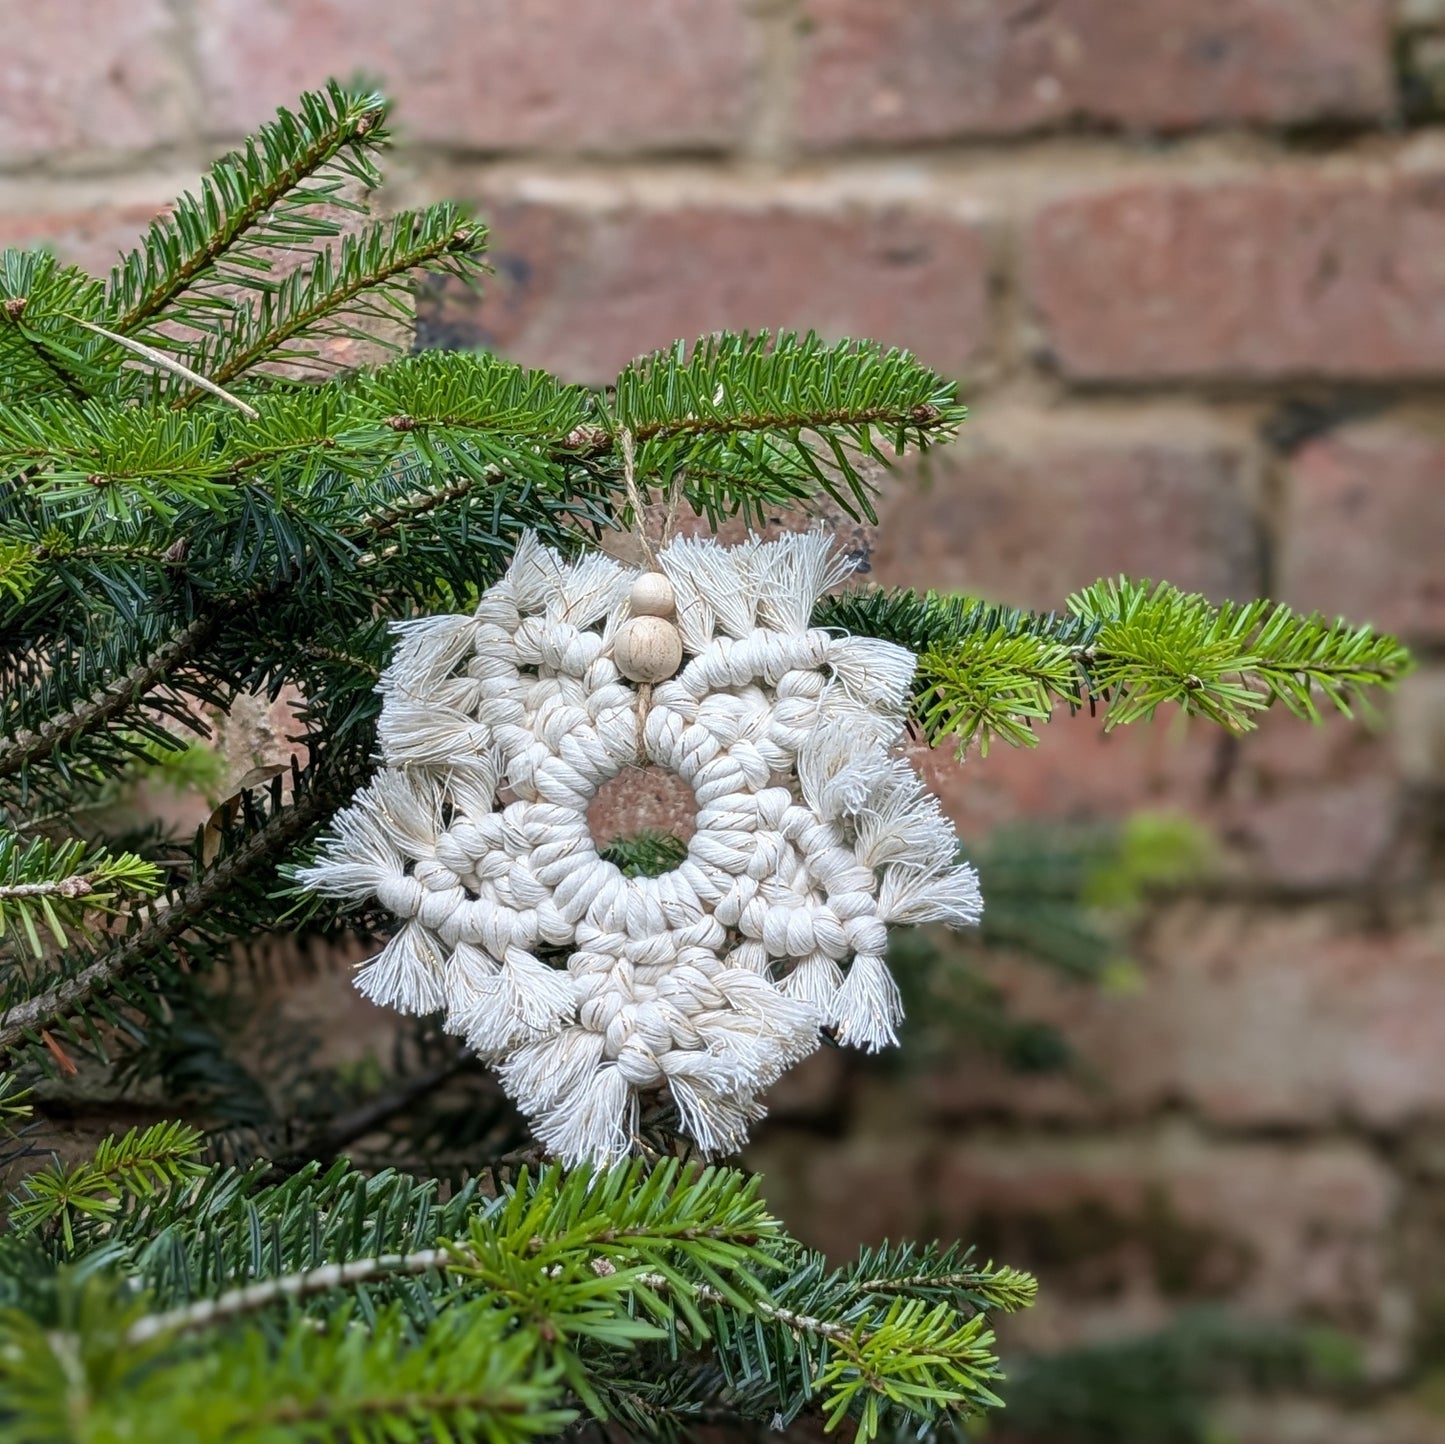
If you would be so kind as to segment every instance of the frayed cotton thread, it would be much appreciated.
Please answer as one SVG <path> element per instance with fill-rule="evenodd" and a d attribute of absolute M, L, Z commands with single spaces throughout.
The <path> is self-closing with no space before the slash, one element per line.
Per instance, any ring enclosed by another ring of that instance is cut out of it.
<path fill-rule="evenodd" d="M 710 540 L 675 539 L 656 558 L 673 587 L 686 658 L 678 675 L 653 687 L 646 710 L 610 654 L 636 573 L 597 553 L 570 564 L 528 536 L 472 616 L 430 618 L 398 626 L 399 646 L 380 684 L 382 771 L 336 819 L 318 861 L 301 876 L 316 891 L 357 900 L 374 897 L 405 924 L 356 981 L 370 999 L 409 1012 L 437 1012 L 490 1063 L 549 1149 L 566 1162 L 615 1160 L 635 1146 L 641 1092 L 666 1085 L 687 1133 L 705 1155 L 736 1151 L 763 1110 L 759 1093 L 819 1045 L 821 1029 L 870 1052 L 895 1043 L 902 1001 L 884 960 L 890 923 L 976 923 L 982 908 L 974 870 L 956 863 L 955 833 L 911 767 L 897 757 L 915 661 L 902 647 L 810 627 L 815 600 L 849 570 L 822 535 L 793 535 L 726 548 Z M 685 861 L 663 877 L 630 879 L 598 855 L 585 814 L 599 787 L 640 758 L 674 772 L 693 789 L 699 811 Z"/>

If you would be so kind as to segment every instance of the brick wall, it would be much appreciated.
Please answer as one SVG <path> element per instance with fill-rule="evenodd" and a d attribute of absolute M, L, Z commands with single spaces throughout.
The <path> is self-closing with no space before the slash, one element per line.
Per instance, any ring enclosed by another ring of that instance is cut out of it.
<path fill-rule="evenodd" d="M 483 344 L 581 380 L 603 381 L 632 354 L 721 326 L 809 326 L 906 345 L 962 380 L 976 412 L 965 442 L 887 497 L 870 557 L 878 581 L 967 588 L 1021 604 L 1050 605 L 1103 572 L 1163 576 L 1221 598 L 1262 593 L 1402 630 L 1425 663 L 1375 728 L 1271 720 L 1243 743 L 1167 727 L 1104 738 L 1087 718 L 1053 724 L 1037 752 L 927 765 L 968 836 L 1008 819 L 1119 815 L 1144 805 L 1186 808 L 1215 827 L 1227 854 L 1220 884 L 1152 919 L 1141 942 L 1145 987 L 1130 997 L 1068 991 L 1023 968 L 1005 977 L 1020 1006 L 1059 1020 L 1100 1074 L 1097 1088 L 1009 1079 L 968 1059 L 912 1085 L 868 1072 L 840 1080 L 831 1054 L 789 1086 L 756 1156 L 800 1230 L 839 1250 L 865 1237 L 952 1229 L 1044 1269 L 1045 1301 L 1020 1334 L 1048 1344 L 1155 1325 L 1184 1301 L 1220 1298 L 1266 1315 L 1331 1320 L 1361 1333 L 1382 1405 L 1348 1425 L 1293 1405 L 1236 1419 L 1242 1437 L 1425 1440 L 1443 1430 L 1411 1391 L 1440 1360 L 1445 1274 L 1445 925 L 1438 893 L 1445 744 L 1445 6 L 1438 0 L 520 0 L 46 0 L 0 0 L 0 243 L 41 242 L 99 268 L 225 143 L 327 73 L 380 75 L 399 100 L 398 202 L 453 196 L 475 203 L 493 223 L 495 275 L 481 303 L 444 290 L 426 298 L 422 333 L 435 344 Z M 1059 1242 L 1079 1218 L 1112 1221 L 1073 1254 Z"/>

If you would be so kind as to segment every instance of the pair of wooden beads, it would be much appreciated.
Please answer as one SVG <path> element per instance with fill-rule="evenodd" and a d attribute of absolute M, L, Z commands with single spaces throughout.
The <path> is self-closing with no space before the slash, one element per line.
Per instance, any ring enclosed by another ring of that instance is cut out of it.
<path fill-rule="evenodd" d="M 672 619 L 675 608 L 674 590 L 667 577 L 660 573 L 644 573 L 634 582 L 629 598 L 630 618 L 617 629 L 613 645 L 613 657 L 622 675 L 637 683 L 657 683 L 672 677 L 681 665 L 683 650 L 681 635 Z"/>

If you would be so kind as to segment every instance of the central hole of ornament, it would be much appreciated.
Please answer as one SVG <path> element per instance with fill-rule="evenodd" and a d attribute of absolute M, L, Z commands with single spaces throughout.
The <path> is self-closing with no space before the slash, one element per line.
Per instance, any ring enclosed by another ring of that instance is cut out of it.
<path fill-rule="evenodd" d="M 694 835 L 697 804 L 692 788 L 673 772 L 649 764 L 626 769 L 599 788 L 588 809 L 589 828 L 600 853 L 630 874 L 657 876 L 677 866 L 685 855 L 687 842 Z"/>

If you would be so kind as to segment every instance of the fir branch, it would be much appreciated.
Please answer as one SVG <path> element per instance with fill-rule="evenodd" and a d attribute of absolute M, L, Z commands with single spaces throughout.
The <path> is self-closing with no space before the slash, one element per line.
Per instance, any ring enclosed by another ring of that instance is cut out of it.
<path fill-rule="evenodd" d="M 656 877 L 677 867 L 687 857 L 687 845 L 674 835 L 651 830 L 645 830 L 632 837 L 616 839 L 599 850 L 599 856 L 617 866 L 626 877 Z"/>
<path fill-rule="evenodd" d="M 198 1130 L 182 1123 L 166 1122 L 142 1130 L 134 1127 L 122 1137 L 103 1139 L 92 1159 L 67 1169 L 57 1160 L 50 1167 L 27 1176 L 8 1213 L 11 1225 L 25 1234 L 59 1221 L 67 1249 L 75 1246 L 74 1220 L 78 1213 L 97 1219 L 116 1214 L 124 1197 L 143 1198 L 169 1186 L 204 1175 L 208 1170 L 202 1160 L 204 1137 Z"/>
<path fill-rule="evenodd" d="M 34 957 L 41 958 L 45 951 L 39 931 L 43 927 L 60 948 L 68 944 L 67 927 L 84 931 L 90 915 L 113 911 L 122 899 L 152 896 L 160 886 L 160 873 L 154 865 L 128 853 L 112 855 L 103 848 L 89 848 L 78 840 L 56 844 L 45 838 L 37 838 L 22 847 L 18 834 L 0 832 L 0 940 L 16 925 L 28 941 Z"/>
<path fill-rule="evenodd" d="M 624 431 L 636 445 L 636 474 L 639 482 L 678 492 L 693 509 L 713 520 L 739 511 L 760 517 L 763 505 L 827 494 L 850 515 L 872 517 L 869 481 L 859 461 L 884 465 L 905 451 L 949 439 L 966 414 L 951 383 L 918 363 L 909 353 L 860 342 L 825 344 L 815 334 L 718 335 L 696 343 L 689 355 L 682 344 L 632 364 L 619 376 L 604 432 L 607 450 L 614 452 Z"/>
<path fill-rule="evenodd" d="M 364 518 L 358 529 L 374 542 L 386 539 L 437 510 L 464 499 L 499 476 L 499 471 L 482 477 L 465 475 L 432 487 L 391 503 Z M 374 565 L 382 558 L 374 552 L 367 552 L 358 557 L 358 566 Z"/>
<path fill-rule="evenodd" d="M 73 402 L 80 403 L 88 398 L 89 392 L 76 369 L 61 359 L 63 348 L 58 339 L 45 333 L 34 327 L 19 325 L 18 320 L 12 331 L 28 345 L 32 357 L 59 385 L 60 390 Z M 0 316 L 5 313 L 0 307 Z"/>
<path fill-rule="evenodd" d="M 956 738 L 960 751 L 976 739 L 984 752 L 992 738 L 1032 746 L 1034 722 L 1048 720 L 1057 706 L 1106 705 L 1104 729 L 1150 718 L 1167 701 L 1239 733 L 1256 726 L 1255 714 L 1278 702 L 1302 718 L 1320 721 L 1319 698 L 1346 714 L 1367 688 L 1390 688 L 1414 666 L 1406 649 L 1393 637 L 1312 614 L 1304 616 L 1267 601 L 1218 605 L 1166 585 L 1124 580 L 1100 582 L 1069 599 L 1070 616 L 1031 614 L 970 599 L 900 591 L 851 592 L 821 601 L 814 622 L 898 642 L 921 654 L 915 686 L 915 714 L 930 744 Z"/>
<path fill-rule="evenodd" d="M 178 892 L 161 899 L 142 914 L 132 915 L 130 933 L 97 952 L 76 969 L 73 959 L 28 997 L 9 1004 L 0 1016 L 0 1057 L 8 1054 L 44 1027 L 55 1027 L 72 1013 L 81 1012 L 92 997 L 116 986 L 157 957 L 262 864 L 272 862 L 322 821 L 347 793 L 351 778 L 322 777 L 313 779 L 291 805 L 277 809 L 239 845 L 222 854 L 212 866 Z"/>
<path fill-rule="evenodd" d="M 218 1326 L 287 1301 L 296 1301 L 391 1278 L 445 1271 L 454 1265 L 459 1255 L 449 1245 L 401 1254 L 391 1254 L 331 1264 L 262 1280 L 169 1310 L 142 1316 L 127 1330 L 127 1342 L 139 1345 L 161 1337 L 187 1334 Z"/>
<path fill-rule="evenodd" d="M 1073 614 L 1100 627 L 1092 658 L 1087 658 L 1091 684 L 1111 698 L 1106 727 L 1152 717 L 1160 704 L 1173 701 L 1189 714 L 1207 717 L 1239 732 L 1256 726 L 1252 714 L 1280 701 L 1295 715 L 1317 722 L 1322 718 L 1315 698 L 1321 697 L 1347 716 L 1363 688 L 1392 686 L 1413 668 L 1408 651 L 1393 637 L 1316 614 L 1302 615 L 1267 601 L 1213 606 L 1202 596 L 1187 594 L 1165 584 L 1120 580 L 1099 582 L 1069 599 Z"/>
<path fill-rule="evenodd" d="M 8 885 L 0 883 L 0 905 L 6 901 L 50 896 L 71 899 L 85 898 L 97 890 L 97 874 L 73 874 L 60 879 Z"/>
<path fill-rule="evenodd" d="M 135 1310 L 100 1277 L 62 1281 L 60 1326 L 48 1328 L 16 1309 L 0 1311 L 0 1411 L 30 1440 L 139 1437 L 192 1440 L 197 1444 L 243 1444 L 247 1441 L 348 1439 L 386 1444 L 402 1438 L 482 1438 L 508 1444 L 559 1431 L 576 1416 L 559 1407 L 557 1372 L 542 1359 L 537 1334 L 491 1309 L 455 1307 L 415 1328 L 396 1310 L 340 1309 L 325 1330 L 302 1316 L 268 1337 L 254 1330 L 210 1340 L 205 1351 L 157 1342 L 126 1343 L 126 1325 Z"/>
<path fill-rule="evenodd" d="M 125 334 L 162 315 L 177 298 L 212 271 L 218 261 L 292 193 L 348 150 L 356 157 L 352 170 L 373 184 L 379 178 L 360 156 L 385 143 L 385 105 L 377 94 L 349 95 L 333 83 L 323 92 L 307 93 L 299 101 L 299 114 L 283 111 L 248 140 L 242 150 L 221 158 L 202 181 L 201 199 L 186 194 L 169 214 L 154 222 L 139 248 L 119 264 L 111 279 L 111 304 L 119 308 L 113 328 Z"/>
<path fill-rule="evenodd" d="M 16 730 L 0 747 L 0 778 L 12 776 L 72 741 L 77 736 L 116 719 L 137 704 L 162 683 L 174 679 L 175 672 L 200 653 L 213 638 L 219 617 L 198 617 L 133 664 L 129 669 L 97 689 L 81 704 L 52 716 L 37 728 Z"/>
<path fill-rule="evenodd" d="M 327 251 L 320 254 L 309 269 L 292 273 L 263 295 L 257 314 L 230 334 L 208 368 L 212 385 L 223 387 L 261 362 L 288 358 L 285 347 L 306 333 L 345 312 L 360 297 L 367 296 L 373 305 L 391 282 L 444 260 L 462 262 L 483 248 L 486 228 L 465 221 L 457 207 L 437 206 L 426 211 L 402 213 L 358 236 L 346 235 L 334 262 Z M 174 403 L 178 408 L 193 405 L 203 393 L 195 387 L 178 395 Z"/>
<path fill-rule="evenodd" d="M 566 1341 L 588 1337 L 627 1347 L 655 1330 L 625 1322 L 634 1313 L 655 1319 L 679 1345 L 693 1352 L 713 1339 L 741 1349 L 738 1375 L 769 1380 L 770 1406 L 795 1415 L 821 1382 L 834 1420 L 854 1408 L 863 1438 L 874 1436 L 887 1404 L 924 1416 L 997 1403 L 989 1385 L 998 1372 L 979 1304 L 1019 1308 L 1032 1300 L 1032 1280 L 1014 1270 L 961 1269 L 959 1251 L 882 1251 L 831 1275 L 817 1255 L 803 1255 L 758 1207 L 750 1180 L 729 1170 L 683 1171 L 674 1161 L 650 1172 L 634 1161 L 597 1174 L 550 1169 L 474 1214 L 460 1238 L 429 1245 L 415 1232 L 410 1250 L 314 1265 L 250 1282 L 133 1321 L 126 1336 L 133 1346 L 225 1325 L 276 1306 L 408 1278 L 432 1277 L 445 1295 L 448 1275 L 477 1303 L 490 1298 L 511 1316 L 539 1321 L 569 1381 L 595 1411 L 600 1402 Z M 771 1289 L 752 1276 L 756 1264 L 766 1271 L 791 1270 Z M 756 1330 L 768 1363 L 743 1336 Z"/>
<path fill-rule="evenodd" d="M 149 546 L 119 543 L 94 544 L 90 545 L 73 543 L 67 538 L 55 537 L 34 550 L 33 557 L 36 562 L 46 562 L 56 560 L 110 560 L 168 566 L 176 564 L 175 544 Z"/>
<path fill-rule="evenodd" d="M 981 1266 L 970 1263 L 971 1250 L 956 1245 L 944 1251 L 924 1250 L 911 1243 L 885 1245 L 865 1252 L 849 1271 L 849 1283 L 861 1295 L 916 1294 L 957 1304 L 964 1303 L 976 1309 L 1017 1310 L 1031 1306 L 1036 1296 L 1038 1282 L 1028 1273 L 1009 1267 L 995 1267 L 991 1261 Z"/>
<path fill-rule="evenodd" d="M 0 256 L 0 375 L 6 395 L 66 396 L 77 403 L 104 379 L 89 356 L 76 352 L 67 339 L 73 333 L 65 315 L 97 313 L 104 300 L 101 284 L 73 266 L 65 266 L 47 252 L 6 249 Z"/>
<path fill-rule="evenodd" d="M 46 558 L 41 549 L 22 539 L 8 539 L 0 536 L 0 599 L 8 594 L 12 603 L 21 603 L 30 595 L 40 578 L 40 565 Z"/>

